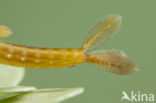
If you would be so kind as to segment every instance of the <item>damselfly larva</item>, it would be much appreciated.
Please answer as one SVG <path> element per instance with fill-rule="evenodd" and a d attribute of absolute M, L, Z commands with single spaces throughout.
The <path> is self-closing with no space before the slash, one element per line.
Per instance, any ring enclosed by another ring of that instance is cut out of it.
<path fill-rule="evenodd" d="M 89 32 L 87 37 L 82 48 L 44 48 L 30 47 L 8 43 L 1 41 L 0 44 L 0 63 L 3 64 L 7 65 L 23 67 L 32 68 L 58 68 L 67 66 L 70 67 L 80 63 L 86 62 L 92 64 L 98 65 L 113 73 L 124 75 L 133 73 L 136 70 L 133 62 L 129 60 L 123 52 L 115 50 L 100 51 L 96 51 L 88 53 L 87 54 L 87 50 L 91 50 L 100 45 L 110 38 L 114 32 L 116 32 L 119 27 L 120 27 L 121 21 L 121 17 L 117 15 L 111 15 L 102 20 Z M 12 31 L 8 28 L 4 26 L 0 26 L 0 37 L 4 37 L 8 36 L 11 32 Z"/>

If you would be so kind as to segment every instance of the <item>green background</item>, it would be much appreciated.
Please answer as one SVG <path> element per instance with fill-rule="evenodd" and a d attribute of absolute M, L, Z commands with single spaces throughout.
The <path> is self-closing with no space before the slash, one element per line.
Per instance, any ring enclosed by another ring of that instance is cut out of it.
<path fill-rule="evenodd" d="M 106 72 L 102 69 L 85 63 L 77 65 L 73 68 L 65 68 L 45 70 L 39 69 L 27 69 L 27 73 L 21 85 L 35 86 L 39 88 L 56 88 L 85 87 L 85 92 L 81 95 L 75 98 L 66 101 L 63 103 L 121 103 L 122 91 L 124 90 L 128 93 L 133 90 L 137 93 L 139 91 L 142 93 L 152 93 L 156 95 L 156 82 L 155 84 L 156 72 L 156 55 L 156 39 L 156 0 L 63 0 L 0 0 L 0 24 L 9 26 L 14 33 L 11 37 L 4 39 L 3 40 L 18 44 L 26 45 L 30 46 L 47 47 L 80 47 L 83 43 L 84 39 L 88 32 L 101 18 L 105 17 L 110 14 L 117 14 L 122 15 L 123 19 L 121 27 L 119 31 L 113 38 L 103 45 L 96 49 L 114 49 L 123 50 L 128 56 L 131 59 L 135 62 L 137 66 L 140 70 L 132 75 L 126 76 L 122 76 L 116 75 Z"/>

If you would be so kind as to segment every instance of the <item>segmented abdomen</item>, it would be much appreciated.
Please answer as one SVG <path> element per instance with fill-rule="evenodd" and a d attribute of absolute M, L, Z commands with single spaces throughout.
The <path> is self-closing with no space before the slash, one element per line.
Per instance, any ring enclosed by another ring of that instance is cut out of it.
<path fill-rule="evenodd" d="M 78 64 L 79 63 L 84 62 L 85 58 L 85 56 L 83 52 L 84 50 L 80 48 L 43 48 L 27 47 L 19 45 L 16 45 L 4 42 L 0 42 L 0 63 L 2 64 L 18 66 L 32 68 L 55 68 L 67 66 L 74 66 L 74 64 Z"/>

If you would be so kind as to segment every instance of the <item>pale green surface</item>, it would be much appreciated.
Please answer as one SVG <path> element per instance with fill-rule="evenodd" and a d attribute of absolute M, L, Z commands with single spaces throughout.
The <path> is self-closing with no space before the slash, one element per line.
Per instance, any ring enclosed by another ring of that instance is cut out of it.
<path fill-rule="evenodd" d="M 0 96 L 7 95 L 5 94 L 12 93 L 16 93 L 14 94 L 18 93 L 29 92 L 37 89 L 34 87 L 32 87 L 28 86 L 30 87 L 22 86 L 16 86 L 14 87 L 1 87 L 0 90 Z"/>
<path fill-rule="evenodd" d="M 121 103 L 120 99 L 121 99 L 123 89 L 128 92 L 132 90 L 137 92 L 154 93 L 156 96 L 156 85 L 155 81 L 156 75 L 155 57 L 156 50 L 155 46 L 156 42 L 156 33 L 155 29 L 156 19 L 155 21 L 156 15 L 155 11 L 156 9 L 156 0 L 76 0 L 66 0 L 62 1 L 58 0 L 1 0 L 0 3 L 0 24 L 7 25 L 14 31 L 14 35 L 7 39 L 5 39 L 6 41 L 21 44 L 32 46 L 49 47 L 80 47 L 84 39 L 88 32 L 101 18 L 105 17 L 110 14 L 117 14 L 123 16 L 122 24 L 118 33 L 110 40 L 104 45 L 98 49 L 116 49 L 124 51 L 128 56 L 131 59 L 135 62 L 140 71 L 132 75 L 128 76 L 120 76 L 116 75 L 106 72 L 102 69 L 86 64 L 81 64 L 71 69 L 68 68 L 51 70 L 34 70 L 28 69 L 27 73 L 22 85 L 32 85 L 41 88 L 74 87 L 81 86 L 85 88 L 85 93 L 75 98 L 66 101 L 63 103 L 98 103 L 117 103 Z"/>
<path fill-rule="evenodd" d="M 22 86 L 16 86 L 14 87 L 1 87 L 0 90 L 0 103 L 4 103 L 2 102 L 6 101 L 6 103 L 8 103 L 12 101 L 13 98 L 14 99 L 17 101 L 19 101 L 20 99 L 17 100 L 17 99 L 13 97 L 16 97 L 16 95 L 21 95 L 21 96 L 25 94 L 26 93 L 31 92 L 37 89 L 34 87 L 32 87 L 28 86 L 30 87 L 26 86 L 28 87 L 24 86 L 26 87 Z M 10 99 L 11 97 L 12 99 Z"/>
<path fill-rule="evenodd" d="M 9 97 L 1 99 L 0 97 L 0 102 L 3 103 L 54 103 L 58 102 L 57 103 L 65 100 L 72 97 L 82 93 L 83 92 L 83 88 L 56 88 L 46 89 L 42 89 L 34 90 L 35 88 L 32 89 L 32 87 L 28 88 L 30 87 L 15 87 L 17 88 L 12 88 L 7 90 L 6 88 L 5 90 L 8 94 L 9 92 L 7 91 L 11 91 L 12 95 Z"/>
<path fill-rule="evenodd" d="M 52 103 L 61 102 L 65 100 L 80 94 L 84 91 L 84 89 L 80 87 L 81 88 L 57 88 L 39 89 L 34 88 L 36 87 L 24 86 L 17 86 L 23 78 L 24 74 L 24 70 L 23 68 L 15 67 L 10 66 L 0 65 L 0 87 L 0 103 Z M 21 71 L 22 69 L 22 73 Z"/>
<path fill-rule="evenodd" d="M 25 69 L 20 67 L 18 67 L 8 66 L 0 64 L 0 87 L 9 87 L 18 85 L 23 79 L 25 73 Z"/>

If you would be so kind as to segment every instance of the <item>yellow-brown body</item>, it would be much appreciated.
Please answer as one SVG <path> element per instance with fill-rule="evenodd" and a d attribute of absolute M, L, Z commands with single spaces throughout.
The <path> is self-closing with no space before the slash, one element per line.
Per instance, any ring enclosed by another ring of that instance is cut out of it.
<path fill-rule="evenodd" d="M 70 67 L 80 63 L 85 62 L 92 64 L 93 64 L 108 68 L 105 70 L 118 74 L 124 74 L 124 75 L 133 73 L 136 69 L 134 63 L 130 61 L 124 53 L 120 51 L 114 50 L 102 51 L 97 53 L 96 51 L 93 53 L 87 53 L 88 48 L 89 50 L 93 49 L 97 47 L 106 41 L 111 37 L 113 33 L 117 31 L 117 30 L 120 26 L 121 22 L 121 17 L 117 15 L 112 15 L 102 20 L 89 32 L 84 44 L 81 48 L 44 48 L 30 47 L 18 45 L 13 44 L 0 41 L 0 64 L 4 64 L 7 65 L 24 67 L 31 68 L 45 68 L 43 69 L 50 68 L 58 68 L 68 66 Z M 10 35 L 12 33 L 10 29 L 4 26 L 0 26 L 0 37 L 6 37 Z"/>
<path fill-rule="evenodd" d="M 78 48 L 43 48 L 29 47 L 18 45 L 8 43 L 4 42 L 0 42 L 0 63 L 8 65 L 20 66 L 22 67 L 39 68 L 56 68 L 68 66 L 73 66 L 76 64 L 78 64 L 84 62 L 85 58 L 84 51 L 84 49 Z"/>

